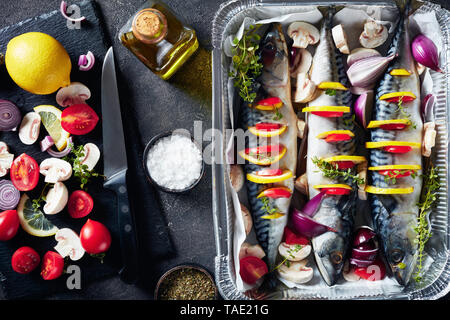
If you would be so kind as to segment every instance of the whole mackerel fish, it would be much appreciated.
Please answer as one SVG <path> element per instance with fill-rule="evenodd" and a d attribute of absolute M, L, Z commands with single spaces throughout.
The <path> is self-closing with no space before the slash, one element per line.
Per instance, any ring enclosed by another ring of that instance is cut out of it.
<path fill-rule="evenodd" d="M 259 123 L 278 123 L 287 125 L 287 129 L 280 135 L 272 138 L 261 138 L 247 132 L 246 136 L 247 140 L 246 147 L 251 148 L 273 144 L 281 144 L 287 148 L 286 153 L 278 162 L 271 164 L 269 168 L 289 170 L 293 173 L 292 177 L 277 183 L 264 184 L 247 181 L 248 198 L 253 219 L 253 225 L 259 242 L 266 254 L 269 270 L 273 270 L 276 264 L 278 250 L 288 218 L 289 208 L 292 196 L 288 198 L 270 199 L 270 206 L 283 215 L 273 219 L 262 218 L 269 215 L 261 198 L 257 198 L 260 192 L 271 187 L 283 186 L 293 190 L 294 186 L 294 177 L 297 159 L 297 128 L 296 124 L 297 118 L 291 103 L 291 89 L 287 46 L 281 25 L 277 23 L 272 23 L 262 39 L 260 45 L 261 57 L 264 67 L 254 86 L 258 92 L 258 97 L 255 102 L 262 98 L 277 97 L 281 99 L 283 104 L 278 110 L 278 115 L 273 111 L 264 111 L 254 108 L 254 104 L 243 103 L 240 116 L 241 126 L 245 129 L 252 127 Z M 247 162 L 244 166 L 246 173 L 253 173 L 269 167 L 262 166 Z"/>
<path fill-rule="evenodd" d="M 419 210 L 416 204 L 419 202 L 422 187 L 421 170 L 417 170 L 415 179 L 410 176 L 397 179 L 394 185 L 385 181 L 385 177 L 376 171 L 370 171 L 371 185 L 382 188 L 413 187 L 414 191 L 408 194 L 385 195 L 379 194 L 370 194 L 369 199 L 372 209 L 372 214 L 375 230 L 378 235 L 385 258 L 399 284 L 408 285 L 416 263 L 417 257 L 417 245 L 415 241 L 416 234 L 414 229 L 417 223 Z M 408 9 L 401 16 L 388 54 L 398 54 L 388 67 L 376 90 L 376 99 L 373 120 L 387 120 L 405 118 L 405 114 L 399 112 L 398 103 L 389 102 L 379 99 L 382 95 L 394 92 L 411 92 L 417 97 L 412 101 L 402 103 L 402 107 L 409 115 L 410 125 L 402 130 L 384 130 L 379 128 L 371 131 L 371 141 L 404 141 L 421 143 L 423 124 L 420 113 L 420 81 L 411 52 L 407 15 Z M 372 149 L 370 153 L 371 167 L 390 165 L 422 165 L 421 148 L 414 148 L 405 154 L 388 153 L 380 149 Z M 392 76 L 389 72 L 393 69 L 405 69 L 410 72 L 410 76 Z"/>
<path fill-rule="evenodd" d="M 352 120 L 352 113 L 349 112 L 340 117 L 324 117 L 308 113 L 307 118 L 308 133 L 307 168 L 307 174 L 310 199 L 320 192 L 313 186 L 318 185 L 342 183 L 352 186 L 353 189 L 349 195 L 330 195 L 324 197 L 313 219 L 336 230 L 337 232 L 328 231 L 312 239 L 312 245 L 316 262 L 323 279 L 330 286 L 334 285 L 340 277 L 349 248 L 350 239 L 353 227 L 357 193 L 357 186 L 350 181 L 342 181 L 332 180 L 324 176 L 313 160 L 342 155 L 353 155 L 355 151 L 355 139 L 334 143 L 329 143 L 317 137 L 321 133 L 328 131 L 341 130 L 349 130 L 354 132 L 354 124 Z M 332 39 L 331 28 L 333 11 L 329 10 L 320 30 L 320 41 L 316 49 L 310 74 L 311 80 L 317 85 L 322 82 L 339 82 L 348 89 L 350 85 L 344 67 L 342 54 L 336 49 Z M 352 95 L 350 91 L 336 90 L 334 95 L 330 95 L 323 91 L 307 106 L 351 106 Z"/>

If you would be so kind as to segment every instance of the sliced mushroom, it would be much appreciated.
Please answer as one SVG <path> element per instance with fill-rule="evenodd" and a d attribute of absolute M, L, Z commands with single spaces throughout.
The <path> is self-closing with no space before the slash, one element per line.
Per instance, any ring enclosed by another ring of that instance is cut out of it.
<path fill-rule="evenodd" d="M 303 139 L 304 137 L 305 130 L 306 126 L 306 122 L 305 121 L 301 119 L 297 119 L 297 134 L 298 138 Z"/>
<path fill-rule="evenodd" d="M 299 74 L 304 73 L 308 73 L 312 64 L 313 59 L 311 54 L 308 50 L 301 48 L 303 49 L 298 49 L 297 52 L 296 56 L 300 57 L 299 58 L 298 62 L 291 71 L 290 73 L 292 78 L 296 78 Z"/>
<path fill-rule="evenodd" d="M 295 184 L 294 185 L 296 190 L 300 192 L 301 194 L 308 195 L 309 191 L 308 189 L 308 185 L 307 174 L 305 173 L 303 174 L 295 180 Z"/>
<path fill-rule="evenodd" d="M 265 253 L 261 246 L 258 244 L 252 245 L 248 242 L 244 242 L 241 246 L 239 254 L 239 259 L 241 259 L 248 256 L 253 256 L 257 257 L 261 259 L 265 257 Z"/>
<path fill-rule="evenodd" d="M 66 107 L 71 105 L 83 103 L 91 97 L 91 93 L 88 87 L 83 84 L 79 82 L 72 82 L 69 86 L 59 89 L 56 95 L 56 100 L 59 105 L 63 107 Z"/>
<path fill-rule="evenodd" d="M 240 204 L 241 208 L 241 211 L 243 219 L 245 231 L 247 235 L 249 234 L 252 228 L 253 224 L 252 217 L 248 209 L 242 204 Z"/>
<path fill-rule="evenodd" d="M 305 48 L 311 44 L 316 44 L 319 40 L 320 35 L 318 29 L 314 26 L 308 23 L 304 22 L 294 22 L 289 25 L 287 32 L 289 37 L 291 37 L 294 41 L 292 46 L 298 48 Z"/>
<path fill-rule="evenodd" d="M 61 182 L 56 182 L 53 186 L 48 192 L 45 198 L 46 203 L 43 208 L 45 214 L 56 214 L 62 211 L 66 205 L 68 201 L 68 191 L 65 185 Z"/>
<path fill-rule="evenodd" d="M 245 178 L 244 173 L 244 172 L 241 166 L 237 164 L 231 164 L 230 167 L 230 177 L 231 183 L 236 192 L 240 191 L 244 185 Z"/>
<path fill-rule="evenodd" d="M 300 284 L 309 282 L 313 277 L 313 269 L 306 266 L 307 260 L 302 260 L 304 261 L 286 263 L 282 265 L 278 268 L 278 273 L 282 278 L 295 283 Z"/>
<path fill-rule="evenodd" d="M 299 73 L 297 76 L 296 90 L 295 94 L 294 101 L 298 103 L 305 103 L 310 101 L 314 98 L 316 90 L 316 86 L 313 81 L 311 81 L 308 77 L 307 73 Z"/>
<path fill-rule="evenodd" d="M 14 159 L 14 155 L 9 153 L 9 149 L 6 143 L 0 141 L 0 177 L 2 177 L 6 175 L 11 167 L 12 163 Z"/>
<path fill-rule="evenodd" d="M 339 24 L 332 28 L 332 36 L 335 44 L 341 53 L 348 54 L 350 53 L 349 46 L 348 48 L 347 36 L 341 24 Z"/>
<path fill-rule="evenodd" d="M 344 267 L 343 270 L 343 278 L 347 281 L 352 282 L 360 280 L 360 276 L 354 273 L 355 269 L 355 266 L 351 265 L 350 265 L 348 261 L 345 261 Z"/>
<path fill-rule="evenodd" d="M 367 185 L 367 171 L 368 169 L 367 162 L 365 161 L 357 165 L 357 176 L 365 181 L 364 182 L 364 183 L 358 185 L 358 198 L 361 200 L 367 200 L 367 194 L 365 190 L 365 189 Z"/>
<path fill-rule="evenodd" d="M 40 173 L 45 176 L 45 182 L 50 183 L 55 183 L 61 181 L 66 181 L 71 177 L 72 173 L 72 166 L 68 162 L 61 159 L 55 158 L 48 158 L 41 162 L 40 167 Z"/>
<path fill-rule="evenodd" d="M 423 128 L 424 132 L 423 136 L 422 149 L 422 155 L 426 157 L 430 157 L 431 155 L 432 149 L 435 145 L 436 136 L 435 123 L 433 122 L 425 122 Z"/>
<path fill-rule="evenodd" d="M 30 145 L 36 142 L 39 136 L 40 130 L 41 118 L 39 114 L 35 112 L 28 112 L 23 118 L 19 130 L 19 137 L 22 143 L 27 144 L 25 145 Z"/>
<path fill-rule="evenodd" d="M 286 244 L 285 242 L 281 242 L 279 246 L 278 247 L 278 251 L 280 255 L 290 261 L 300 261 L 308 257 L 311 252 L 311 246 L 309 245 L 302 245 L 300 249 L 298 250 L 295 245 Z"/>
<path fill-rule="evenodd" d="M 98 147 L 94 144 L 92 143 L 88 143 L 84 145 L 84 158 L 79 161 L 83 165 L 87 165 L 89 171 L 93 170 L 95 166 L 98 162 L 100 158 L 100 151 Z"/>
<path fill-rule="evenodd" d="M 57 245 L 54 248 L 63 258 L 69 256 L 71 260 L 76 261 L 82 258 L 85 252 L 81 244 L 79 236 L 72 230 L 68 228 L 63 228 L 58 230 L 55 236 L 56 241 L 58 241 Z"/>
<path fill-rule="evenodd" d="M 364 25 L 364 30 L 359 37 L 359 41 L 362 46 L 366 48 L 374 48 L 379 46 L 383 44 L 387 40 L 388 36 L 388 32 L 386 27 L 372 20 L 368 20 Z"/>

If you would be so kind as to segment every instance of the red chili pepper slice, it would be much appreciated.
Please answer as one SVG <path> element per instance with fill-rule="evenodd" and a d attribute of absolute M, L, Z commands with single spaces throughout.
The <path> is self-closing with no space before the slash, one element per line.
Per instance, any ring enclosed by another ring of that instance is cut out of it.
<path fill-rule="evenodd" d="M 256 174 L 260 176 L 277 176 L 282 174 L 283 172 L 283 170 L 281 169 L 265 169 L 258 171 Z"/>
<path fill-rule="evenodd" d="M 268 131 L 276 130 L 280 129 L 282 125 L 278 123 L 259 123 L 255 125 L 255 127 L 257 130 Z"/>
<path fill-rule="evenodd" d="M 339 170 L 345 170 L 351 168 L 353 168 L 355 165 L 356 164 L 352 161 L 336 161 L 331 163 L 335 166 L 337 165 Z"/>
<path fill-rule="evenodd" d="M 378 173 L 384 176 L 386 176 L 398 178 L 410 176 L 413 172 L 412 170 L 404 170 L 390 169 L 388 170 L 382 170 L 378 171 Z"/>
<path fill-rule="evenodd" d="M 326 137 L 325 141 L 328 142 L 334 142 L 347 141 L 352 139 L 352 137 L 347 134 L 330 134 Z"/>
<path fill-rule="evenodd" d="M 351 190 L 343 188 L 325 188 L 321 189 L 326 191 L 324 192 L 329 195 L 346 195 L 350 194 Z"/>
<path fill-rule="evenodd" d="M 273 199 L 284 198 L 290 198 L 291 194 L 291 192 L 285 188 L 281 187 L 274 187 L 276 188 L 271 188 L 263 191 L 263 195 L 266 197 Z"/>
<path fill-rule="evenodd" d="M 412 150 L 412 147 L 408 146 L 386 146 L 382 148 L 384 151 L 392 153 L 402 153 L 400 154 L 406 153 Z"/>
<path fill-rule="evenodd" d="M 312 111 L 311 113 L 318 116 L 325 117 L 339 117 L 343 116 L 344 112 L 340 112 L 326 111 Z"/>
<path fill-rule="evenodd" d="M 402 130 L 406 128 L 407 126 L 407 124 L 401 123 L 393 123 L 389 124 L 386 124 L 380 125 L 380 128 L 384 130 Z"/>
<path fill-rule="evenodd" d="M 390 103 L 398 103 L 400 100 L 401 99 L 403 103 L 406 103 L 414 100 L 414 98 L 410 96 L 396 96 L 398 97 L 394 97 L 384 100 Z"/>

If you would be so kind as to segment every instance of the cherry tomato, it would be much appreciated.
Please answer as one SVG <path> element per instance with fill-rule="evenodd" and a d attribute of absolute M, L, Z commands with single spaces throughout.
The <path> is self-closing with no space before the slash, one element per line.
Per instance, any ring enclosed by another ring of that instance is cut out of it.
<path fill-rule="evenodd" d="M 412 150 L 412 147 L 408 146 L 386 146 L 382 148 L 384 151 L 392 153 L 406 153 Z"/>
<path fill-rule="evenodd" d="M 18 215 L 16 210 L 7 210 L 0 213 L 0 241 L 6 241 L 12 239 L 16 234 L 18 230 L 20 223 Z"/>
<path fill-rule="evenodd" d="M 110 246 L 111 242 L 111 236 L 109 231 L 106 226 L 99 222 L 89 219 L 82 228 L 80 232 L 80 239 L 82 246 L 88 254 L 95 254 L 102 253 L 108 250 Z"/>
<path fill-rule="evenodd" d="M 29 191 L 35 188 L 38 183 L 39 179 L 39 166 L 35 160 L 31 157 L 24 153 L 23 153 L 13 161 L 10 171 L 11 180 L 16 189 L 20 191 Z"/>
<path fill-rule="evenodd" d="M 356 165 L 355 164 L 353 161 L 337 161 L 332 163 L 335 167 L 337 165 L 339 170 L 344 170 L 352 168 Z"/>
<path fill-rule="evenodd" d="M 70 133 L 74 135 L 83 135 L 88 133 L 94 129 L 99 119 L 98 115 L 95 112 L 89 105 L 85 104 L 75 104 L 64 109 L 61 115 L 61 125 L 63 129 Z"/>
<path fill-rule="evenodd" d="M 243 281 L 249 284 L 253 284 L 259 279 L 268 273 L 268 268 L 265 262 L 259 258 L 252 256 L 248 256 L 240 259 L 240 275 Z"/>
<path fill-rule="evenodd" d="M 268 169 L 263 169 L 258 171 L 256 174 L 260 176 L 277 176 L 282 174 L 283 172 L 283 170 L 281 169 L 272 169 L 266 168 Z"/>
<path fill-rule="evenodd" d="M 325 139 L 325 141 L 330 143 L 331 142 L 338 142 L 351 140 L 351 136 L 350 136 L 347 134 L 329 134 Z"/>
<path fill-rule="evenodd" d="M 324 188 L 326 193 L 326 194 L 331 195 L 346 195 L 350 194 L 351 190 L 343 188 Z"/>
<path fill-rule="evenodd" d="M 68 212 L 72 218 L 82 218 L 88 215 L 92 211 L 94 203 L 92 197 L 86 192 L 81 190 L 77 190 L 72 193 L 69 198 L 68 203 Z"/>
<path fill-rule="evenodd" d="M 13 270 L 21 274 L 27 274 L 33 271 L 39 265 L 40 261 L 40 257 L 38 253 L 32 248 L 27 246 L 24 246 L 15 251 L 12 257 L 11 262 Z"/>
<path fill-rule="evenodd" d="M 384 278 L 386 274 L 386 268 L 383 262 L 378 258 L 369 266 L 367 267 L 356 267 L 354 273 L 364 279 L 371 281 L 376 281 L 384 279 Z"/>
<path fill-rule="evenodd" d="M 312 114 L 323 117 L 339 117 L 343 116 L 344 113 L 342 112 L 324 111 L 313 111 Z"/>
<path fill-rule="evenodd" d="M 302 245 L 307 245 L 309 244 L 309 240 L 305 237 L 299 235 L 293 232 L 290 228 L 286 226 L 284 229 L 284 241 L 286 244 L 293 245 L 297 244 Z"/>
<path fill-rule="evenodd" d="M 384 130 L 402 130 L 407 127 L 407 124 L 401 123 L 393 123 L 391 124 L 386 124 L 380 125 L 380 128 Z"/>
<path fill-rule="evenodd" d="M 390 169 L 388 170 L 382 170 L 378 171 L 378 173 L 384 176 L 386 176 L 398 178 L 410 176 L 413 172 L 412 170 L 402 170 L 402 171 L 394 169 Z"/>
<path fill-rule="evenodd" d="M 63 274 L 64 268 L 64 259 L 61 255 L 57 253 L 52 251 L 48 251 L 44 256 L 41 268 L 41 275 L 44 280 L 53 280 L 59 277 Z"/>
<path fill-rule="evenodd" d="M 275 123 L 257 123 L 255 126 L 257 130 L 268 131 L 276 130 L 281 128 L 281 124 Z"/>

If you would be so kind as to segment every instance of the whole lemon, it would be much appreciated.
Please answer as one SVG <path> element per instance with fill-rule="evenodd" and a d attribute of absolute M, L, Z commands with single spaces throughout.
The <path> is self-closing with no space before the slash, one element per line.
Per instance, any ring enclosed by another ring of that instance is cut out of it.
<path fill-rule="evenodd" d="M 10 40 L 7 46 L 5 57 L 5 64 L 9 74 L 16 84 L 25 90 L 35 94 L 50 94 L 56 91 L 60 88 L 70 84 L 70 79 L 71 63 L 69 55 L 63 46 L 54 38 L 47 34 L 39 32 L 29 32 L 20 35 Z"/>

